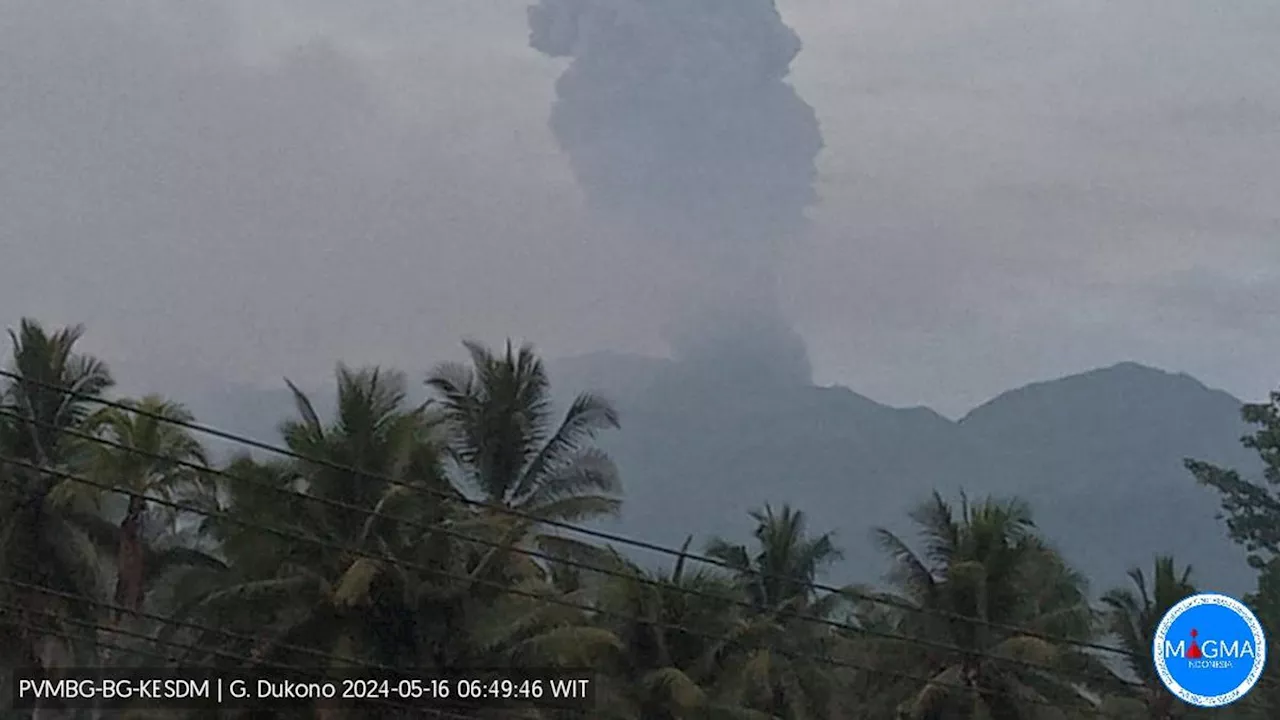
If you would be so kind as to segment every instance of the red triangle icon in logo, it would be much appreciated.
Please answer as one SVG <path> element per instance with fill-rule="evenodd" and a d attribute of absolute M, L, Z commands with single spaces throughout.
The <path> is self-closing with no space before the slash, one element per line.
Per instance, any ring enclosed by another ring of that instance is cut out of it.
<path fill-rule="evenodd" d="M 1186 653 L 1186 659 L 1201 659 L 1203 656 L 1199 646 L 1195 639 L 1198 635 L 1198 631 L 1192 628 L 1191 633 L 1192 641 L 1189 648 Z"/>

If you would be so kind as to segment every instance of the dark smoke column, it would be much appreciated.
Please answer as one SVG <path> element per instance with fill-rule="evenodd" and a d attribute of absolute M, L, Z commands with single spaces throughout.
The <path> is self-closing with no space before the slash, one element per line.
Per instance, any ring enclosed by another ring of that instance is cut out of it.
<path fill-rule="evenodd" d="M 547 55 L 573 59 L 559 81 L 550 125 L 594 211 L 634 241 L 645 243 L 693 271 L 697 280 L 683 290 L 681 317 L 672 323 L 671 341 L 678 357 L 693 363 L 713 363 L 716 370 L 785 382 L 810 382 L 810 369 L 803 343 L 782 317 L 778 303 L 776 270 L 784 247 L 804 233 L 806 208 L 814 199 L 815 159 L 823 144 L 815 114 L 785 81 L 801 43 L 783 22 L 772 0 L 543 0 L 529 11 L 532 46 Z"/>

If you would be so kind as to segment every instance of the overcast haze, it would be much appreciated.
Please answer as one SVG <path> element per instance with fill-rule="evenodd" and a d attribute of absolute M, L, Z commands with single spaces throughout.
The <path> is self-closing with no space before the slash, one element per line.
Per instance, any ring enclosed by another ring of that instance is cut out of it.
<path fill-rule="evenodd" d="M 535 341 L 550 357 L 607 349 L 666 354 L 673 286 L 689 286 L 695 266 L 671 248 L 624 242 L 621 229 L 591 210 L 566 152 L 549 127 L 557 80 L 568 64 L 530 48 L 525 2 L 392 0 L 356 5 L 328 0 L 214 2 L 0 0 L 0 316 L 89 324 L 87 347 L 107 358 L 128 385 L 178 393 L 183 383 L 322 381 L 337 359 L 395 365 L 416 374 L 454 353 L 463 335 L 494 342 L 510 335 Z M 776 249 L 779 307 L 805 340 L 815 377 L 896 405 L 926 404 L 953 416 L 1012 386 L 1128 359 L 1179 370 L 1251 400 L 1280 383 L 1280 206 L 1275 199 L 1280 183 L 1280 4 L 1256 0 L 1214 5 L 1194 0 L 1006 2 L 783 0 L 778 9 L 804 45 L 792 66 L 791 83 L 816 114 L 823 138 L 808 225 Z"/>

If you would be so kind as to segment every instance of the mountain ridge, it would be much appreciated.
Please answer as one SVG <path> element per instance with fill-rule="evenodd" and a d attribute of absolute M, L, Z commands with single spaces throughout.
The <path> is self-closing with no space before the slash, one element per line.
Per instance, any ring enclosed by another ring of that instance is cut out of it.
<path fill-rule="evenodd" d="M 750 525 L 745 512 L 766 504 L 789 504 L 809 513 L 812 528 L 835 531 L 847 559 L 834 571 L 843 580 L 876 581 L 886 564 L 869 538 L 872 527 L 881 525 L 914 536 L 906 513 L 936 489 L 945 496 L 1019 495 L 1031 502 L 1041 529 L 1102 588 L 1122 583 L 1128 567 L 1149 565 L 1155 553 L 1171 553 L 1195 566 L 1205 585 L 1225 592 L 1242 592 L 1252 575 L 1216 517 L 1217 496 L 1194 482 L 1181 463 L 1188 456 L 1251 471 L 1257 462 L 1238 442 L 1248 429 L 1240 418 L 1241 401 L 1190 376 L 1128 361 L 1018 387 L 999 394 L 955 420 L 926 407 L 891 407 L 843 386 L 747 386 L 707 381 L 671 360 L 606 352 L 548 362 L 553 389 L 562 402 L 581 391 L 601 391 L 619 406 L 623 429 L 600 438 L 621 468 L 625 497 L 622 518 L 604 524 L 611 531 L 675 547 L 692 533 L 700 543 L 715 535 L 743 538 Z M 295 410 L 288 389 L 237 388 L 184 399 L 203 422 L 269 442 L 279 441 L 274 428 Z M 305 388 L 322 412 L 332 408 L 332 388 Z M 426 390 L 410 387 L 414 399 Z"/>
<path fill-rule="evenodd" d="M 700 535 L 743 533 L 745 511 L 766 503 L 789 503 L 810 513 L 813 527 L 839 530 L 848 559 L 839 572 L 871 581 L 884 564 L 867 538 L 874 524 L 912 533 L 905 514 L 935 489 L 953 500 L 962 489 L 970 495 L 1019 495 L 1031 502 L 1042 530 L 1088 573 L 1105 586 L 1122 583 L 1128 567 L 1149 565 L 1154 553 L 1172 553 L 1197 567 L 1205 582 L 1225 591 L 1241 591 L 1252 576 L 1216 516 L 1218 500 L 1211 490 L 1198 486 L 1183 466 L 1184 457 L 1194 457 L 1250 471 L 1257 461 L 1238 441 L 1248 430 L 1240 417 L 1241 401 L 1188 375 L 1127 361 L 1028 384 L 999 394 L 954 421 L 927 407 L 900 408 L 881 403 L 842 385 L 784 391 L 744 388 L 739 392 L 769 398 L 758 405 L 726 403 L 709 384 L 704 395 L 685 382 L 680 393 L 663 392 L 661 374 L 644 390 L 617 394 L 624 431 L 604 441 L 621 467 L 628 494 L 619 528 L 674 544 L 684 535 L 657 530 L 665 524 L 704 528 Z M 572 375 L 552 364 L 553 380 L 565 389 L 578 387 Z M 593 368 L 593 380 L 607 379 L 607 369 Z M 729 416 L 714 414 L 728 407 L 737 409 Z"/>

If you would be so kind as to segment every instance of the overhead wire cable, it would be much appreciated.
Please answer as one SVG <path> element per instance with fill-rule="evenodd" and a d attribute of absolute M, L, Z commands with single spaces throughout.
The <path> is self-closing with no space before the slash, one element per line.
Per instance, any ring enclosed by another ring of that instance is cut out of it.
<path fill-rule="evenodd" d="M 718 567 L 735 572 L 754 575 L 766 580 L 778 580 L 825 592 L 837 593 L 871 603 L 909 612 L 972 624 L 1024 635 L 1049 642 L 1138 659 L 1134 653 L 1110 645 L 1057 636 L 990 620 L 971 617 L 937 608 L 923 608 L 883 595 L 842 588 L 804 578 L 735 567 L 721 559 L 664 546 L 654 543 L 554 519 L 547 519 L 499 504 L 494 504 L 433 488 L 404 482 L 381 473 L 372 472 L 322 458 L 310 457 L 292 450 L 201 424 L 171 417 L 129 404 L 32 378 L 26 378 L 9 370 L 0 370 L 0 377 L 61 393 L 86 401 L 132 413 L 243 446 L 260 450 L 309 464 L 374 480 L 413 492 L 429 494 L 448 500 L 633 548 Z M 25 422 L 31 422 L 30 418 L 18 416 Z"/>
<path fill-rule="evenodd" d="M 6 464 L 99 488 L 199 515 L 223 519 L 249 529 L 262 531 L 285 539 L 314 545 L 421 572 L 436 577 L 491 588 L 501 593 L 518 596 L 591 614 L 632 622 L 639 620 L 647 624 L 714 641 L 723 639 L 709 633 L 677 624 L 642 618 L 519 588 L 488 580 L 458 574 L 393 557 L 374 554 L 361 549 L 295 534 L 288 531 L 233 517 L 227 514 L 144 494 L 131 489 L 120 488 L 61 470 L 40 467 L 23 459 L 0 454 L 0 464 Z M 926 683 L 938 687 L 972 692 L 972 687 L 956 683 L 945 683 L 933 678 L 843 661 L 834 658 L 771 647 L 769 651 L 791 659 Z M 967 652 L 968 656 L 1030 668 L 1022 661 L 979 652 Z M 1054 674 L 1071 677 L 1072 673 L 1054 670 Z M 1096 709 L 1091 705 L 1081 704 L 1077 709 Z M 1057 708 L 1055 703 L 1045 701 L 1038 703 Z M 1048 670 L 1036 667 L 1041 673 Z"/>
<path fill-rule="evenodd" d="M 76 430 L 53 428 L 74 437 L 158 461 L 170 463 L 196 471 L 257 487 L 271 492 L 314 502 L 342 510 L 385 519 L 407 526 L 500 550 L 636 583 L 683 593 L 695 597 L 727 603 L 746 609 L 758 609 L 750 601 L 734 598 L 725 598 L 712 592 L 693 588 L 673 588 L 663 582 L 619 569 L 607 568 L 533 549 L 514 547 L 507 543 L 473 536 L 442 526 L 389 515 L 380 511 L 271 484 L 247 476 L 136 448 Z M 907 643 L 940 651 L 963 654 L 970 651 L 955 645 L 852 624 L 825 617 L 785 609 L 777 612 L 777 617 L 798 620 L 828 627 L 839 631 Z M 1007 658 L 1003 662 L 1045 672 L 1062 672 L 1058 669 L 1026 660 Z M 1142 684 L 1094 673 L 1089 679 L 1124 683 L 1133 688 L 1141 688 Z M 0 409 L 0 417 L 20 417 L 10 411 Z M 846 597 L 850 593 L 838 593 Z"/>

